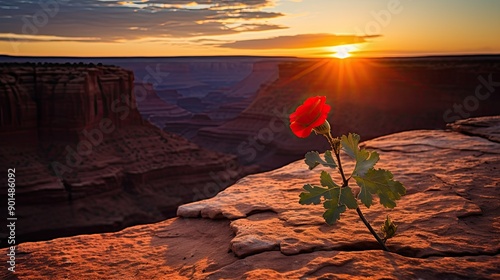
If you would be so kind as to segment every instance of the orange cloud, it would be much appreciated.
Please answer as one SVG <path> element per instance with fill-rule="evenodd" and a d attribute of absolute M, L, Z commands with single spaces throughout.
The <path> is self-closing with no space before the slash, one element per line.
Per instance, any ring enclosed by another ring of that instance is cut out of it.
<path fill-rule="evenodd" d="M 236 41 L 219 45 L 221 47 L 239 49 L 295 49 L 308 48 L 325 47 L 352 44 L 364 43 L 369 38 L 379 37 L 380 35 L 361 36 L 351 35 L 318 34 L 298 34 L 300 35 L 286 36 L 281 36 L 269 38 Z"/>

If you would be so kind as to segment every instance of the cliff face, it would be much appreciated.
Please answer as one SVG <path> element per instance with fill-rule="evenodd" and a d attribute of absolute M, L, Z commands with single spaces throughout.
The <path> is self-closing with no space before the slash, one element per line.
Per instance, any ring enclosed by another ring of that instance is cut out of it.
<path fill-rule="evenodd" d="M 47 67 L 25 64 L 6 64 L 1 67 L 0 75 L 2 90 L 2 101 L 0 109 L 2 133 L 8 133 L 13 132 L 20 135 L 38 135 L 30 138 L 30 145 L 49 143 L 57 139 L 62 141 L 82 139 L 82 130 L 98 128 L 101 121 L 105 118 L 113 123 L 117 128 L 129 124 L 141 124 L 141 119 L 135 108 L 135 97 L 133 93 L 133 75 L 130 71 L 116 67 L 106 66 L 71 65 Z M 24 137 L 10 137 L 0 140 L 5 143 L 16 143 Z"/>
<path fill-rule="evenodd" d="M 254 101 L 238 117 L 219 126 L 200 129 L 193 141 L 205 147 L 236 155 L 243 163 L 260 165 L 263 171 L 272 169 L 299 158 L 310 149 L 327 149 L 326 144 L 320 144 L 311 137 L 304 141 L 294 136 L 288 127 L 290 113 L 308 97 L 319 95 L 327 95 L 327 102 L 332 105 L 332 112 L 328 115 L 334 135 L 350 132 L 356 132 L 366 139 L 410 129 L 433 129 L 444 128 L 447 122 L 469 117 L 499 114 L 500 95 L 496 94 L 500 77 L 500 61 L 494 60 L 468 59 L 452 58 L 448 59 L 417 59 L 325 60 L 281 63 L 279 67 L 279 79 L 273 83 L 260 89 Z M 475 97 L 477 87 L 481 87 L 480 99 Z M 461 106 L 462 111 L 456 112 L 455 106 Z"/>
<path fill-rule="evenodd" d="M 377 166 L 391 170 L 397 180 L 405 184 L 407 192 L 392 210 L 384 208 L 377 201 L 368 209 L 362 207 L 365 216 L 377 233 L 388 213 L 398 226 L 396 235 L 385 243 L 391 252 L 384 252 L 353 210 L 347 210 L 335 225 L 328 227 L 321 216 L 324 210 L 322 205 L 300 205 L 298 201 L 303 185 L 319 183 L 320 169 L 331 170 L 321 167 L 309 172 L 302 159 L 276 170 L 246 177 L 211 199 L 183 205 L 178 210 L 179 218 L 170 219 L 159 223 L 128 228 L 120 232 L 95 235 L 85 235 L 44 242 L 19 244 L 16 258 L 16 275 L 23 279 L 38 279 L 39 275 L 49 278 L 91 279 L 96 278 L 149 279 L 405 279 L 498 279 L 500 272 L 499 212 L 500 208 L 500 178 L 498 174 L 500 146 L 491 136 L 499 135 L 500 127 L 500 116 L 457 123 L 452 127 L 462 132 L 435 130 L 409 131 L 386 136 L 362 143 L 368 150 L 377 150 L 382 156 Z M 9 271 L 3 270 L 5 279 Z"/>
<path fill-rule="evenodd" d="M 114 66 L 6 64 L 0 68 L 0 114 L 1 118 L 0 135 L 1 142 L 0 165 L 1 169 L 16 168 L 16 201 L 20 206 L 16 214 L 21 216 L 17 233 L 19 240 L 37 240 L 86 232 L 115 230 L 138 223 L 154 222 L 173 215 L 177 205 L 184 202 L 210 197 L 246 173 L 235 161 L 235 157 L 205 150 L 181 137 L 164 132 L 142 119 L 137 109 L 135 97 L 137 89 L 133 87 L 134 75 L 129 71 Z M 6 197 L 6 190 L 0 197 Z M 2 239 L 5 232 L 2 228 Z"/>
<path fill-rule="evenodd" d="M 34 99 L 33 93 L 18 84 L 25 84 L 24 79 L 32 79 L 32 71 L 28 68 L 22 68 L 10 75 L 3 72 L 7 69 L 2 67 L 2 73 L 0 76 L 0 83 L 2 94 L 0 96 L 0 131 L 3 136 L 0 140 L 2 143 L 14 143 L 18 141 L 27 144 L 33 144 L 38 142 L 37 121 L 37 106 Z M 35 83 L 31 82 L 32 86 Z"/>

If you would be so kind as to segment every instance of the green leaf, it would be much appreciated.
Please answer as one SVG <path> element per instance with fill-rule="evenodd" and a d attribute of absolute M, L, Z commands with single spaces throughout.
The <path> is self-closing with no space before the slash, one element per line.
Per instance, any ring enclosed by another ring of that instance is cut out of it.
<path fill-rule="evenodd" d="M 307 191 L 301 193 L 299 203 L 304 205 L 305 204 L 316 204 L 314 205 L 320 204 L 321 201 L 321 197 L 324 196 L 326 200 L 331 198 L 331 196 L 329 190 L 329 189 L 318 186 L 313 186 L 309 184 L 307 184 L 302 187 Z"/>
<path fill-rule="evenodd" d="M 307 184 L 303 187 L 305 191 L 301 193 L 299 203 L 302 204 L 314 204 L 316 205 L 320 203 L 322 198 L 324 198 L 323 206 L 326 210 L 323 215 L 326 222 L 331 225 L 340 219 L 340 214 L 346 211 L 347 208 L 354 209 L 358 207 L 357 201 L 352 192 L 351 188 L 347 186 L 342 188 L 335 183 L 328 172 L 322 170 L 320 180 L 322 186 L 315 186 Z"/>
<path fill-rule="evenodd" d="M 369 190 L 370 189 L 366 188 L 361 187 L 360 192 L 358 195 L 358 196 L 364 205 L 369 208 L 372 204 L 372 199 L 373 201 L 372 195 Z M 354 177 L 358 186 L 361 186 L 361 183 Z"/>
<path fill-rule="evenodd" d="M 305 158 L 305 162 L 309 167 L 310 171 L 311 170 L 320 164 L 321 164 L 326 167 L 329 167 L 333 168 L 337 167 L 337 166 L 331 154 L 331 150 L 330 152 L 329 150 L 325 152 L 325 160 L 323 160 L 320 156 L 318 152 L 314 151 L 313 151 L 306 153 Z"/>
<path fill-rule="evenodd" d="M 396 234 L 398 225 L 394 224 L 394 223 L 388 215 L 383 225 L 381 226 L 381 230 L 383 234 L 385 240 L 392 238 Z"/>
<path fill-rule="evenodd" d="M 333 168 L 337 167 L 337 166 L 333 158 L 331 150 L 327 150 L 325 153 L 325 161 L 329 164 L 327 165 Z"/>
<path fill-rule="evenodd" d="M 326 222 L 331 225 L 340 219 L 340 214 L 346 211 L 347 208 L 354 209 L 358 208 L 357 202 L 352 193 L 351 188 L 347 187 L 341 188 L 335 184 L 327 172 L 323 171 L 321 175 L 321 184 L 327 187 L 313 186 L 309 184 L 303 186 L 306 191 L 301 193 L 299 203 L 302 204 L 319 204 L 323 196 L 325 200 L 323 205 L 326 210 L 323 215 Z"/>
<path fill-rule="evenodd" d="M 356 209 L 358 206 L 357 201 L 352 192 L 352 189 L 348 186 L 341 188 L 340 203 L 345 205 L 350 209 Z"/>
<path fill-rule="evenodd" d="M 369 151 L 365 149 L 360 149 L 359 146 L 360 136 L 356 134 L 351 133 L 347 136 L 343 135 L 341 141 L 342 149 L 352 158 L 356 160 L 356 164 L 352 174 L 354 176 L 364 176 L 369 169 L 373 168 L 378 161 L 379 157 L 378 153 L 374 151 Z"/>
<path fill-rule="evenodd" d="M 361 137 L 357 134 L 349 133 L 349 135 L 348 136 L 342 135 L 341 140 L 342 150 L 348 154 L 351 158 L 355 159 L 359 144 L 360 138 Z"/>
<path fill-rule="evenodd" d="M 383 169 L 369 169 L 364 176 L 353 176 L 356 182 L 361 189 L 358 197 L 359 197 L 366 207 L 370 207 L 372 204 L 372 195 L 376 194 L 379 196 L 381 204 L 388 208 L 394 208 L 396 204 L 395 200 L 399 199 L 406 193 L 406 189 L 400 182 L 393 180 L 393 176 L 391 172 Z"/>
<path fill-rule="evenodd" d="M 324 206 L 326 210 L 323 215 L 324 218 L 326 222 L 330 225 L 334 224 L 336 221 L 340 219 L 340 214 L 346 211 L 346 206 L 344 205 L 338 205 L 338 200 L 336 200 L 336 201 L 332 199 L 333 200 L 328 200 L 324 202 Z"/>
<path fill-rule="evenodd" d="M 328 187 L 329 189 L 334 188 L 340 188 L 332 179 L 329 173 L 325 171 L 322 171 L 320 177 L 320 181 L 322 186 Z"/>

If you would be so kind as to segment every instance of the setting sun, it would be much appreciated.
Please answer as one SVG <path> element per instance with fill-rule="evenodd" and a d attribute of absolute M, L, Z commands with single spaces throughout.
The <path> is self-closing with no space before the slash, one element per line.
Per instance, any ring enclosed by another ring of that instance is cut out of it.
<path fill-rule="evenodd" d="M 333 57 L 341 59 L 343 59 L 353 56 L 351 55 L 353 54 L 349 53 L 358 49 L 352 45 L 343 45 L 339 46 L 331 47 L 330 49 L 333 53 L 330 55 Z"/>

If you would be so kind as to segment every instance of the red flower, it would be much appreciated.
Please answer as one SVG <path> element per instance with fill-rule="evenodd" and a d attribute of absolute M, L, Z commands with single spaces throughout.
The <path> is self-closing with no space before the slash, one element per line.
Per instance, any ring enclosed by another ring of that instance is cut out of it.
<path fill-rule="evenodd" d="M 304 103 L 297 108 L 295 112 L 290 115 L 290 127 L 292 131 L 296 136 L 301 138 L 305 138 L 310 135 L 313 129 L 323 124 L 326 120 L 327 116 L 331 109 L 330 105 L 326 104 L 326 97 L 324 96 L 309 97 Z"/>

